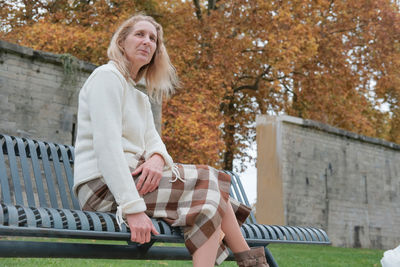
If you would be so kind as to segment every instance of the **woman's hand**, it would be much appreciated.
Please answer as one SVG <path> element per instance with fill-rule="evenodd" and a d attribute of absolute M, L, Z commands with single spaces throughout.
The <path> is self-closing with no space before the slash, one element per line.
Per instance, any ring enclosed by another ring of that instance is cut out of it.
<path fill-rule="evenodd" d="M 163 168 L 165 164 L 164 160 L 162 156 L 158 154 L 153 154 L 149 159 L 132 172 L 133 176 L 137 175 L 141 173 L 136 186 L 138 191 L 141 196 L 153 191 L 157 188 L 162 177 Z"/>
<path fill-rule="evenodd" d="M 131 233 L 131 241 L 136 242 L 142 244 L 150 242 L 152 232 L 154 235 L 158 235 L 159 233 L 154 226 L 151 220 L 144 212 L 140 212 L 140 213 L 131 214 L 127 214 L 126 217 Z"/>

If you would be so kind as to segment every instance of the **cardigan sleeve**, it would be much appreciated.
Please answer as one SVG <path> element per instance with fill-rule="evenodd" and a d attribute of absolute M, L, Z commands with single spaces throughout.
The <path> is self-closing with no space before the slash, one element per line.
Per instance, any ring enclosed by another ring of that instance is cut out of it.
<path fill-rule="evenodd" d="M 147 127 L 146 131 L 145 140 L 146 151 L 144 156 L 146 160 L 156 153 L 160 154 L 163 158 L 167 166 L 172 169 L 173 167 L 173 161 L 171 157 L 167 152 L 166 147 L 156 129 L 150 103 L 146 95 L 146 107 Z"/>
<path fill-rule="evenodd" d="M 131 175 L 128 164 L 124 155 L 122 143 L 122 102 L 124 95 L 124 84 L 120 77 L 115 73 L 109 70 L 105 70 L 96 73 L 87 88 L 87 98 L 93 135 L 93 146 L 97 160 L 99 169 L 105 181 L 123 214 L 128 214 L 141 212 L 146 210 L 146 206 L 144 201 L 139 195 Z"/>

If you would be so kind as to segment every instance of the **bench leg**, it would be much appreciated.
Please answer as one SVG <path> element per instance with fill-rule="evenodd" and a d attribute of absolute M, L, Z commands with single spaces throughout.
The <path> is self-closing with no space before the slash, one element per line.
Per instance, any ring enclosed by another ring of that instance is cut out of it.
<path fill-rule="evenodd" d="M 267 247 L 266 245 L 265 247 L 265 253 L 267 261 L 270 267 L 278 267 L 278 265 L 273 257 L 271 253 Z"/>

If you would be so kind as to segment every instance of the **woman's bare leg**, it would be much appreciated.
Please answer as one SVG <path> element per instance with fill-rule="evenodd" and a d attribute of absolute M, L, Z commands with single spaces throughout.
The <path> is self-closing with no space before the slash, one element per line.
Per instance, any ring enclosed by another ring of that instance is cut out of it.
<path fill-rule="evenodd" d="M 205 267 L 214 266 L 215 264 L 216 257 L 217 253 L 217 250 L 219 246 L 219 242 L 221 234 L 221 226 L 219 226 L 216 230 L 206 242 L 199 248 L 196 251 L 193 255 L 193 266 L 196 267 Z"/>
<path fill-rule="evenodd" d="M 225 241 L 228 246 L 232 251 L 234 253 L 242 252 L 250 249 L 241 232 L 235 216 L 234 212 L 230 203 L 228 201 L 228 206 L 222 221 L 221 225 L 213 234 L 193 255 L 193 267 L 200 267 L 214 266 L 218 247 L 221 235 L 221 228 L 225 235 Z"/>
<path fill-rule="evenodd" d="M 250 249 L 242 234 L 238 223 L 231 205 L 229 201 L 228 202 L 227 209 L 221 223 L 222 230 L 225 234 L 225 241 L 228 246 L 232 251 L 234 253 L 242 252 Z"/>

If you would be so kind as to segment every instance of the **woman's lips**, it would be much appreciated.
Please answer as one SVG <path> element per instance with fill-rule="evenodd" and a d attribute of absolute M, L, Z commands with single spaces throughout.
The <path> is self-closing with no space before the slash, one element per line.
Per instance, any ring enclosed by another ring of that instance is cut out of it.
<path fill-rule="evenodd" d="M 144 53 L 147 55 L 149 54 L 149 51 L 141 49 L 138 51 Z"/>

